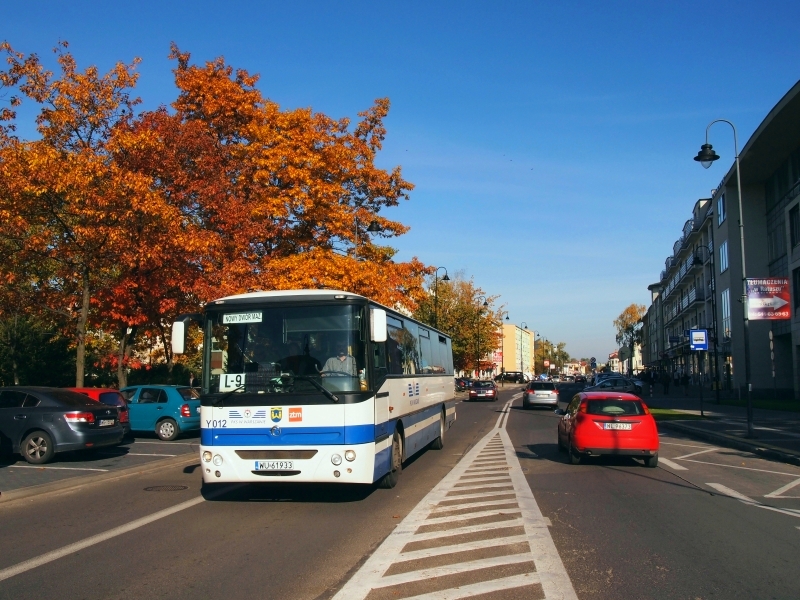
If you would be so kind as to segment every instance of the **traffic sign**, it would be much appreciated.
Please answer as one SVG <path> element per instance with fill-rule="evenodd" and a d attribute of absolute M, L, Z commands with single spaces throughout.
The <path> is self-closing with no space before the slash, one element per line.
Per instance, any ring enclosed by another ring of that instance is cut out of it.
<path fill-rule="evenodd" d="M 546 367 L 546 368 L 550 366 L 550 361 L 548 360 L 544 360 L 544 367 Z"/>
<path fill-rule="evenodd" d="M 590 360 L 591 363 L 596 363 L 596 359 L 595 357 L 591 357 Z"/>
<path fill-rule="evenodd" d="M 690 350 L 694 351 L 701 350 L 708 351 L 708 334 L 707 330 L 703 329 L 696 330 L 691 330 L 690 335 Z"/>

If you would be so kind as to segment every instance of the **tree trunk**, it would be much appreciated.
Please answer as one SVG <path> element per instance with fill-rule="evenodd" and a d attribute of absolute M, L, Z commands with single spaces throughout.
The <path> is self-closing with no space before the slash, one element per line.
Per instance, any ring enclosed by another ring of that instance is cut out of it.
<path fill-rule="evenodd" d="M 136 327 L 129 327 L 123 324 L 120 328 L 120 340 L 118 348 L 117 372 L 118 388 L 121 389 L 127 386 L 127 374 L 128 360 L 130 356 L 131 347 L 136 334 Z"/>
<path fill-rule="evenodd" d="M 85 362 L 86 340 L 86 327 L 88 320 L 90 297 L 89 277 L 88 272 L 84 271 L 83 278 L 82 303 L 76 328 L 76 341 L 77 345 L 76 358 L 76 387 L 84 387 Z"/>

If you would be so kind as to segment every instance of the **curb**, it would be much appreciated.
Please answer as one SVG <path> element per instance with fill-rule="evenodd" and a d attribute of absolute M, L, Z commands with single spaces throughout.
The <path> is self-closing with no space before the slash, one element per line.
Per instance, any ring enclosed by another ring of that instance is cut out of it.
<path fill-rule="evenodd" d="M 703 429 L 680 423 L 666 421 L 662 422 L 657 422 L 658 430 L 665 429 L 683 433 L 690 436 L 731 448 L 750 452 L 761 456 L 800 466 L 800 453 L 768 444 L 760 444 L 748 441 L 738 437 L 726 434 L 708 431 Z"/>
<path fill-rule="evenodd" d="M 34 497 L 38 498 L 51 494 L 67 492 L 88 485 L 102 483 L 159 470 L 175 466 L 187 465 L 193 463 L 199 463 L 199 457 L 194 453 L 190 453 L 159 460 L 144 466 L 136 466 L 97 475 L 88 475 L 78 476 L 60 481 L 21 488 L 0 493 L 0 506 L 8 504 L 22 499 Z"/>

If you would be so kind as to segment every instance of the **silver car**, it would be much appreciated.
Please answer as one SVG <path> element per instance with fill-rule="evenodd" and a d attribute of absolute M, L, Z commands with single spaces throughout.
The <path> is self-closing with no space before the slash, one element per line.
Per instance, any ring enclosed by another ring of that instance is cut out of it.
<path fill-rule="evenodd" d="M 526 387 L 522 399 L 522 407 L 526 409 L 532 406 L 537 406 L 558 407 L 559 393 L 554 382 L 532 381 Z"/>

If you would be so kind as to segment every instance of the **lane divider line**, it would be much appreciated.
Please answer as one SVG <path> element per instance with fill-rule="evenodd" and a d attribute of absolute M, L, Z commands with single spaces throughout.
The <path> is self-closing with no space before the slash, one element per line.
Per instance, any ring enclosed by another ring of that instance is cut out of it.
<path fill-rule="evenodd" d="M 798 480 L 793 481 L 770 493 L 765 495 L 764 497 L 769 498 L 777 498 L 781 497 L 786 498 L 798 498 L 796 497 L 789 497 L 781 495 L 789 490 L 799 485 L 800 485 L 800 479 L 796 479 Z"/>
<path fill-rule="evenodd" d="M 800 510 L 790 509 L 783 509 L 766 505 L 721 484 L 713 483 L 705 484 L 724 495 L 738 500 L 745 504 L 779 513 L 784 514 L 798 518 L 800 518 Z"/>
<path fill-rule="evenodd" d="M 668 459 L 659 456 L 659 465 L 663 464 L 669 467 L 674 470 L 688 470 L 687 468 L 676 463 Z"/>

